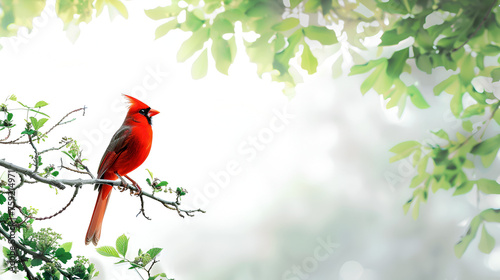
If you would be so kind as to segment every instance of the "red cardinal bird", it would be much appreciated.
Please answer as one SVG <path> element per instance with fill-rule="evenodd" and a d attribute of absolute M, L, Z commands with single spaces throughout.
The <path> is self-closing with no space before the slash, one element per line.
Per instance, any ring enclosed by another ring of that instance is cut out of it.
<path fill-rule="evenodd" d="M 111 140 L 101 160 L 98 171 L 98 179 L 116 180 L 118 177 L 123 181 L 122 176 L 128 178 L 132 183 L 141 192 L 137 183 L 126 175 L 141 165 L 147 158 L 151 148 L 152 142 L 152 122 L 151 118 L 160 112 L 151 108 L 147 105 L 137 99 L 127 95 L 123 95 L 129 100 L 130 104 L 129 110 L 122 125 L 114 135 Z M 108 203 L 111 191 L 113 187 L 109 185 L 95 185 L 100 189 L 85 240 L 86 246 L 91 242 L 96 246 L 100 238 L 101 231 L 104 214 Z"/>

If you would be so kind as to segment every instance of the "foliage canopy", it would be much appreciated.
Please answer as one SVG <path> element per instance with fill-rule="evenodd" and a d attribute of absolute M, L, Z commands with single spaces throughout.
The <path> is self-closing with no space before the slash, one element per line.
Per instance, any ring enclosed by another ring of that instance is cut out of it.
<path fill-rule="evenodd" d="M 210 57 L 214 60 L 217 71 L 227 75 L 239 48 L 243 48 L 252 63 L 256 63 L 258 75 L 270 75 L 274 81 L 282 83 L 286 94 L 293 95 L 295 85 L 301 81 L 301 76 L 314 74 L 321 63 L 331 60 L 333 79 L 342 74 L 342 66 L 355 65 L 350 68 L 349 75 L 364 75 L 365 79 L 360 86 L 360 93 L 375 92 L 385 99 L 387 108 L 397 107 L 400 117 L 404 112 L 408 100 L 418 109 L 429 108 L 428 98 L 440 98 L 449 102 L 449 107 L 454 117 L 462 123 L 460 131 L 443 128 L 432 133 L 440 139 L 439 144 L 412 140 L 393 146 L 391 162 L 409 158 L 417 172 L 409 186 L 415 191 L 404 207 L 404 211 L 411 211 L 414 218 L 418 217 L 420 204 L 427 201 L 428 197 L 439 190 L 453 191 L 453 195 L 465 195 L 475 189 L 484 196 L 500 194 L 500 184 L 493 178 L 475 178 L 475 171 L 489 169 L 496 160 L 500 146 L 498 127 L 500 120 L 500 92 L 495 91 L 496 82 L 500 80 L 500 8 L 497 0 L 478 1 L 474 0 L 396 0 L 392 1 L 372 0 L 340 1 L 336 0 L 275 0 L 271 1 L 229 0 L 170 0 L 161 6 L 144 10 L 145 16 L 159 23 L 153 35 L 159 40 L 165 38 L 171 30 L 181 30 L 192 35 L 183 43 L 177 54 L 178 61 L 192 63 L 192 78 L 199 79 L 207 75 Z M 101 14 L 105 6 L 127 18 L 127 7 L 119 0 L 57 0 L 55 8 L 57 14 L 67 27 L 90 21 Z M 0 37 L 15 36 L 21 27 L 33 28 L 33 18 L 39 16 L 46 4 L 45 0 L 16 1 L 0 0 Z M 484 209 L 470 221 L 469 228 L 455 247 L 456 257 L 461 257 L 480 229 L 481 233 L 479 250 L 488 254 L 495 246 L 495 239 L 487 232 L 487 223 L 500 223 L 500 209 Z M 417 82 L 406 78 L 410 72 L 434 73 L 447 69 L 446 75 L 433 89 L 434 97 Z M 0 130 L 11 125 L 12 115 L 5 113 Z M 30 120 L 36 132 L 36 126 L 43 126 L 45 120 L 41 119 Z M 243 45 L 238 47 L 237 36 L 243 36 Z M 373 56 L 372 49 L 377 51 L 376 59 L 366 59 Z"/>

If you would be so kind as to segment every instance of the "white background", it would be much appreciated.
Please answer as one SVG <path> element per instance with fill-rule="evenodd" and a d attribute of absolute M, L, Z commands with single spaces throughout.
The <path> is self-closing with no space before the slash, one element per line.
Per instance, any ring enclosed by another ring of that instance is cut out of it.
<path fill-rule="evenodd" d="M 0 52 L 0 100 L 15 93 L 21 101 L 32 105 L 41 99 L 51 104 L 44 109 L 53 117 L 45 126 L 49 127 L 68 112 L 86 105 L 86 115 L 76 114 L 77 120 L 54 131 L 47 143 L 39 144 L 42 149 L 57 144 L 61 136 L 71 136 L 83 145 L 87 163 L 94 174 L 109 140 L 124 118 L 126 107 L 122 93 L 134 95 L 160 112 L 153 120 L 154 140 L 150 156 L 143 165 L 129 175 L 146 188 L 147 167 L 174 188 L 183 187 L 190 191 L 182 201 L 185 209 L 201 205 L 208 213 L 184 219 L 153 201 L 146 200 L 146 212 L 153 221 L 137 216 L 140 200 L 125 193 L 113 192 L 108 208 L 99 245 L 114 245 L 115 239 L 123 233 L 130 237 L 129 258 L 140 248 L 163 247 L 156 270 L 178 280 L 321 279 L 367 280 L 410 279 L 493 279 L 500 268 L 500 249 L 487 256 L 478 252 L 476 239 L 461 260 L 454 257 L 453 246 L 465 231 L 468 219 L 478 212 L 475 194 L 457 198 L 442 190 L 430 195 L 429 203 L 422 205 L 421 216 L 416 222 L 403 214 L 402 206 L 413 192 L 407 188 L 413 172 L 403 163 L 388 164 L 390 147 L 405 140 L 430 138 L 429 130 L 446 127 L 454 132 L 461 129 L 449 112 L 446 97 L 433 97 L 431 89 L 437 80 L 421 74 L 414 75 L 432 109 L 418 110 L 410 104 L 400 120 L 373 91 L 362 97 L 358 88 L 365 76 L 331 78 L 331 59 L 321 64 L 317 74 L 305 78 L 292 100 L 282 94 L 280 85 L 258 77 L 255 66 L 249 62 L 241 47 L 228 77 L 216 72 L 212 64 L 207 78 L 194 81 L 190 75 L 191 60 L 181 65 L 175 62 L 176 50 L 189 35 L 176 30 L 155 42 L 154 31 L 159 24 L 145 16 L 143 9 L 159 6 L 156 2 L 127 2 L 129 20 L 116 16 L 112 22 L 105 13 L 89 24 L 82 24 L 79 38 L 73 44 L 67 37 L 61 21 L 48 8 L 30 36 L 22 32 L 20 38 L 0 40 L 4 48 Z M 97 195 L 92 186 L 85 186 L 69 209 L 50 221 L 36 222 L 35 227 L 50 227 L 63 235 L 63 242 L 73 241 L 72 254 L 89 256 L 101 273 L 99 279 L 141 279 L 125 265 L 112 265 L 116 260 L 98 255 L 92 246 L 84 246 L 84 238 Z M 20 202 L 38 208 L 40 216 L 50 215 L 61 208 L 73 194 L 71 190 L 58 192 L 43 185 L 29 185 L 20 192 Z M 30 151 L 29 147 L 1 145 L 0 157 L 26 167 Z M 239 164 L 238 175 L 230 176 L 226 186 L 217 185 L 211 174 L 221 174 L 231 162 Z M 277 121 L 277 113 L 285 109 L 292 115 L 288 123 Z M 336 244 L 332 252 L 321 251 L 322 240 L 330 240 Z M 43 161 L 58 164 L 62 154 L 55 153 Z M 498 237 L 500 232 L 495 225 L 488 225 L 489 232 Z M 250 141 L 260 137 L 259 149 L 251 148 Z M 16 121 L 22 125 L 22 111 L 14 111 Z M 303 275 L 289 273 L 295 266 L 301 267 Z M 22 279 L 7 272 L 0 279 Z M 496 201 L 482 201 L 481 207 L 496 205 Z M 62 172 L 61 177 L 78 178 L 76 174 Z M 274 124 L 280 124 L 280 131 L 272 130 Z M 154 71 L 162 73 L 154 79 Z M 317 251 L 324 255 L 318 260 Z"/>

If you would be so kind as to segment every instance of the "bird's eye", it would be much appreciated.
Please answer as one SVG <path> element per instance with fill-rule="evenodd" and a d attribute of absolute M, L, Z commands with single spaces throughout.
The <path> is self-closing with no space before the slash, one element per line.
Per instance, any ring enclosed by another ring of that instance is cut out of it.
<path fill-rule="evenodd" d="M 139 113 L 144 115 L 146 113 L 145 109 L 141 109 L 139 112 Z"/>

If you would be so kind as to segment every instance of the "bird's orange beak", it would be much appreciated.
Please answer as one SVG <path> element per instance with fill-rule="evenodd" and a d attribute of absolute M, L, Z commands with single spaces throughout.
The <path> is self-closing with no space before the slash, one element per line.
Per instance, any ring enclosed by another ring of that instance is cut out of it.
<path fill-rule="evenodd" d="M 150 109 L 148 115 L 150 117 L 154 116 L 160 113 L 159 111 L 152 109 Z"/>

